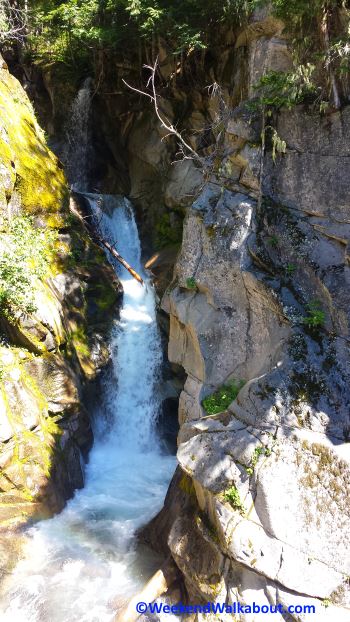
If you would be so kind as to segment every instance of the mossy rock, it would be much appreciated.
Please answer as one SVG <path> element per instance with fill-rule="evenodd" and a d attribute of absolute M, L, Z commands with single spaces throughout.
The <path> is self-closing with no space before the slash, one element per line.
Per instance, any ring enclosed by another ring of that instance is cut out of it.
<path fill-rule="evenodd" d="M 64 174 L 57 158 L 47 147 L 44 133 L 37 122 L 33 108 L 25 92 L 20 84 L 4 67 L 0 72 L 0 168 L 6 172 L 6 182 L 5 189 L 7 201 L 16 193 L 20 196 L 20 205 L 25 212 L 32 214 L 42 213 L 51 215 L 51 226 L 60 226 L 62 221 L 59 216 L 62 207 L 67 206 L 68 190 Z"/>

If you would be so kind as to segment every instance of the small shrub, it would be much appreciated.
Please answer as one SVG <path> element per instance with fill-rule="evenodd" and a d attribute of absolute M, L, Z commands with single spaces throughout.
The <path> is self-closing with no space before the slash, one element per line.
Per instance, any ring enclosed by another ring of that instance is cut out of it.
<path fill-rule="evenodd" d="M 227 409 L 227 408 L 236 398 L 240 390 L 244 386 L 244 381 L 234 381 L 229 384 L 222 387 L 212 394 L 203 399 L 202 405 L 208 414 L 217 414 Z"/>
<path fill-rule="evenodd" d="M 189 289 L 196 289 L 197 287 L 197 285 L 194 277 L 188 277 L 186 281 L 186 287 Z"/>
<path fill-rule="evenodd" d="M 306 316 L 302 318 L 302 323 L 311 328 L 318 328 L 323 326 L 325 321 L 325 313 L 321 307 L 320 301 L 314 300 L 309 302 L 306 306 L 307 314 Z"/>
<path fill-rule="evenodd" d="M 285 269 L 287 275 L 290 276 L 294 273 L 296 269 L 296 265 L 291 263 L 288 263 Z"/>
<path fill-rule="evenodd" d="M 3 244 L 0 253 L 0 312 L 11 320 L 18 311 L 29 313 L 35 311 L 34 296 L 34 283 L 37 278 L 42 278 L 47 272 L 52 255 L 54 244 L 57 236 L 55 232 L 37 228 L 33 225 L 32 218 L 25 216 L 18 216 L 7 222 L 6 244 Z"/>
<path fill-rule="evenodd" d="M 243 515 L 245 514 L 245 510 L 244 505 L 240 497 L 239 492 L 235 486 L 230 487 L 232 488 L 227 489 L 224 493 L 224 499 L 236 510 L 237 510 Z"/>
<path fill-rule="evenodd" d="M 269 237 L 267 241 L 269 245 L 275 248 L 278 246 L 278 241 L 279 243 L 278 237 L 276 235 L 272 235 L 274 236 Z"/>
<path fill-rule="evenodd" d="M 270 71 L 263 76 L 255 88 L 259 90 L 260 95 L 257 100 L 251 102 L 250 107 L 257 109 L 264 106 L 277 109 L 284 107 L 290 109 L 294 106 L 310 98 L 316 99 L 318 91 L 313 81 L 313 76 L 315 69 L 314 65 L 308 63 L 304 65 L 300 65 L 292 72 Z"/>

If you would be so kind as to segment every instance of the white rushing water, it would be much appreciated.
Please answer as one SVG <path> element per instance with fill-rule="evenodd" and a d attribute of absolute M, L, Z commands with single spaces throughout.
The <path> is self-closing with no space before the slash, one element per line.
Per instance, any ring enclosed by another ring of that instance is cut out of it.
<path fill-rule="evenodd" d="M 111 335 L 112 371 L 104 381 L 95 418 L 95 441 L 86 470 L 85 487 L 76 493 L 62 513 L 49 520 L 43 521 L 29 530 L 24 558 L 15 568 L 5 600 L 5 608 L 0 618 L 1 622 L 109 622 L 122 601 L 131 596 L 148 578 L 142 570 L 147 561 L 135 549 L 134 530 L 152 517 L 161 507 L 174 466 L 175 458 L 163 453 L 155 431 L 155 420 L 159 406 L 157 389 L 161 360 L 161 345 L 156 323 L 154 290 L 141 265 L 138 232 L 129 202 L 122 198 L 114 198 L 115 208 L 110 215 L 103 215 L 100 226 L 104 234 L 117 243 L 118 250 L 132 266 L 145 277 L 144 288 L 122 267 L 115 266 L 124 287 L 124 297 L 120 317 Z M 89 200 L 95 212 L 98 208 L 95 198 L 89 194 Z"/>

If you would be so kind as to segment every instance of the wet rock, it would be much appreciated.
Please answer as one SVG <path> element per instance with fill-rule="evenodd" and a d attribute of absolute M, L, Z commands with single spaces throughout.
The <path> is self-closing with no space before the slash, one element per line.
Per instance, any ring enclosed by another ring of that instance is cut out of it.
<path fill-rule="evenodd" d="M 178 422 L 178 397 L 172 398 L 170 397 L 163 400 L 160 414 L 157 420 L 157 429 L 160 437 L 169 452 L 176 455 L 177 441 L 177 435 L 179 427 Z"/>
<path fill-rule="evenodd" d="M 154 278 L 154 283 L 158 296 L 162 297 L 167 287 L 172 279 L 173 271 L 177 255 L 179 251 L 178 246 L 169 246 L 171 247 L 166 247 L 158 251 L 146 262 L 145 267 L 146 269 L 150 270 Z"/>

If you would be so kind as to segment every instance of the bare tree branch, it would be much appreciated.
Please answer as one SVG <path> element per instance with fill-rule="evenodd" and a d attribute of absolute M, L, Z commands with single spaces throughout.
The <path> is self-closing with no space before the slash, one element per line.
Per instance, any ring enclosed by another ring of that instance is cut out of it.
<path fill-rule="evenodd" d="M 0 0 L 0 43 L 3 43 L 13 41 L 22 42 L 27 34 L 27 8 L 23 9 L 15 5 L 8 0 Z"/>
<path fill-rule="evenodd" d="M 174 135 L 178 140 L 183 149 L 190 153 L 193 160 L 197 161 L 204 170 L 206 167 L 206 160 L 200 156 L 182 136 L 181 134 L 166 116 L 160 109 L 159 104 L 159 96 L 156 91 L 155 82 L 155 76 L 158 66 L 158 57 L 153 65 L 144 65 L 144 68 L 150 70 L 151 74 L 147 82 L 147 87 L 151 88 L 152 94 L 132 86 L 123 79 L 124 84 L 131 90 L 149 98 L 153 102 L 156 115 L 160 122 L 163 128 L 167 130 L 169 134 Z"/>

